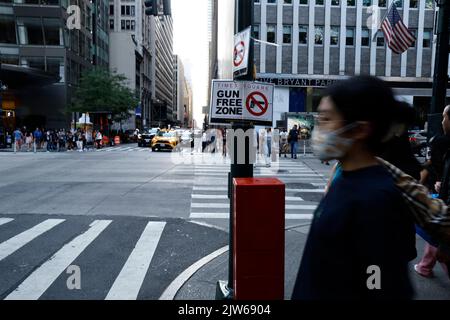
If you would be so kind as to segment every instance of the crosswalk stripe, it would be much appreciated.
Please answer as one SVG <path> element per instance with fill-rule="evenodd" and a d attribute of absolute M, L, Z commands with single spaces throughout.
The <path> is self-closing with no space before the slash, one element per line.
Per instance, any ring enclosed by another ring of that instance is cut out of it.
<path fill-rule="evenodd" d="M 27 244 L 28 243 L 39 236 L 65 221 L 64 219 L 49 219 L 19 234 L 0 244 L 0 261 L 4 259 Z"/>
<path fill-rule="evenodd" d="M 138 294 L 147 272 L 166 224 L 165 222 L 149 222 L 121 271 L 107 295 L 106 300 L 133 300 L 137 299 Z"/>
<path fill-rule="evenodd" d="M 228 203 L 191 203 L 191 208 L 200 209 L 228 209 L 230 208 L 230 204 Z M 317 207 L 317 205 L 294 205 L 286 204 L 285 207 L 286 210 L 315 210 Z"/>
<path fill-rule="evenodd" d="M 226 195 L 212 195 L 196 194 L 192 194 L 192 199 L 204 199 L 223 200 L 228 200 L 228 196 Z M 285 197 L 285 200 L 288 201 L 304 201 L 302 198 L 298 197 Z"/>
<path fill-rule="evenodd" d="M 99 236 L 109 225 L 113 221 L 109 220 L 95 220 L 90 226 L 88 230 L 74 239 L 63 247 L 48 260 L 37 269 L 28 277 L 11 293 L 4 300 L 37 300 L 51 285 L 66 268 L 87 248 L 89 244 Z"/>
<path fill-rule="evenodd" d="M 228 191 L 228 189 L 227 184 L 223 184 L 223 187 L 214 187 L 207 185 L 199 185 L 193 186 L 193 191 Z M 287 192 L 291 192 L 316 193 L 324 193 L 326 189 L 288 189 L 290 188 L 284 190 Z M 324 184 L 319 184 L 322 185 Z"/>
<path fill-rule="evenodd" d="M 191 213 L 190 218 L 191 219 L 229 219 L 230 213 Z M 285 220 L 312 220 L 313 218 L 313 214 L 285 214 Z"/>
<path fill-rule="evenodd" d="M 15 219 L 9 218 L 0 218 L 0 226 L 8 223 L 14 220 Z"/>

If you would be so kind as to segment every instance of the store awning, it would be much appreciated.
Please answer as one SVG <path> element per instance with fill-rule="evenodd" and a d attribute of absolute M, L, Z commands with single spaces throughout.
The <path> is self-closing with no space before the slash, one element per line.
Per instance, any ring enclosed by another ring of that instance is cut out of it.
<path fill-rule="evenodd" d="M 44 86 L 59 82 L 60 77 L 41 70 L 22 66 L 7 64 L 0 64 L 0 78 L 5 85 L 10 89 L 20 89 L 32 86 Z"/>

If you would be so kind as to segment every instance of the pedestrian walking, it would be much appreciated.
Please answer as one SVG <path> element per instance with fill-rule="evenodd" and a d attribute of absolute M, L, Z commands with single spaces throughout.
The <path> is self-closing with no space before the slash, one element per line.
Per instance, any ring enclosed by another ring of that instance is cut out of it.
<path fill-rule="evenodd" d="M 293 159 L 297 159 L 297 147 L 298 143 L 299 133 L 297 125 L 293 125 L 295 126 L 290 130 L 288 137 L 288 143 L 290 144 L 291 154 L 291 158 Z"/>
<path fill-rule="evenodd" d="M 103 137 L 101 132 L 99 131 L 98 131 L 95 136 L 96 148 L 99 149 L 102 147 L 102 141 Z"/>
<path fill-rule="evenodd" d="M 351 300 L 356 299 L 412 299 L 413 291 L 408 275 L 408 263 L 416 257 L 414 220 L 405 204 L 401 193 L 396 187 L 390 174 L 379 162 L 376 157 L 391 126 L 391 112 L 397 106 L 392 92 L 382 80 L 368 76 L 357 76 L 341 82 L 330 87 L 321 102 L 318 111 L 318 123 L 313 133 L 313 149 L 320 160 L 338 160 L 343 171 L 337 176 L 316 210 L 291 298 L 304 300 L 335 299 Z M 371 284 L 370 279 L 373 268 L 381 272 L 378 279 Z"/>
<path fill-rule="evenodd" d="M 37 149 L 40 149 L 42 137 L 42 133 L 39 128 L 36 128 L 36 129 L 33 134 L 34 138 L 34 142 L 36 146 Z"/>
<path fill-rule="evenodd" d="M 14 134 L 14 140 L 16 151 L 20 151 L 22 146 L 23 135 L 20 129 L 18 128 L 14 131 L 13 136 Z"/>
<path fill-rule="evenodd" d="M 31 132 L 27 131 L 26 134 L 25 140 L 26 142 L 27 152 L 30 152 L 32 149 L 33 140 L 33 136 Z"/>

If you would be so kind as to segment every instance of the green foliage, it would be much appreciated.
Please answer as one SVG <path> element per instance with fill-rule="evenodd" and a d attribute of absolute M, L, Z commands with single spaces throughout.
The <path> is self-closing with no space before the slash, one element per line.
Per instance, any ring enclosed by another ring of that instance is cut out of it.
<path fill-rule="evenodd" d="M 82 75 L 79 86 L 76 90 L 70 111 L 75 112 L 89 113 L 102 112 L 110 112 L 116 121 L 121 121 L 130 117 L 130 111 L 135 109 L 139 102 L 134 91 L 130 89 L 125 85 L 126 77 L 123 75 L 112 73 L 108 70 L 100 68 L 95 68 L 85 71 Z"/>

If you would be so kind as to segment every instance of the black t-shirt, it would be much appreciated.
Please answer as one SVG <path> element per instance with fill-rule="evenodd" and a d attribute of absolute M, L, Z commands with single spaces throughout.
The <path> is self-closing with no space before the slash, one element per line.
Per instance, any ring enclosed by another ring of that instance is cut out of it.
<path fill-rule="evenodd" d="M 382 166 L 374 166 L 355 171 L 342 173 L 334 182 L 316 211 L 304 251 L 292 298 L 305 300 L 332 299 L 411 299 L 413 292 L 408 276 L 408 262 L 416 257 L 414 224 L 412 216 L 407 210 L 400 193 L 388 172 Z M 381 273 L 381 290 L 368 290 L 367 282 L 372 273 L 368 273 L 369 266 L 379 266 Z"/>

